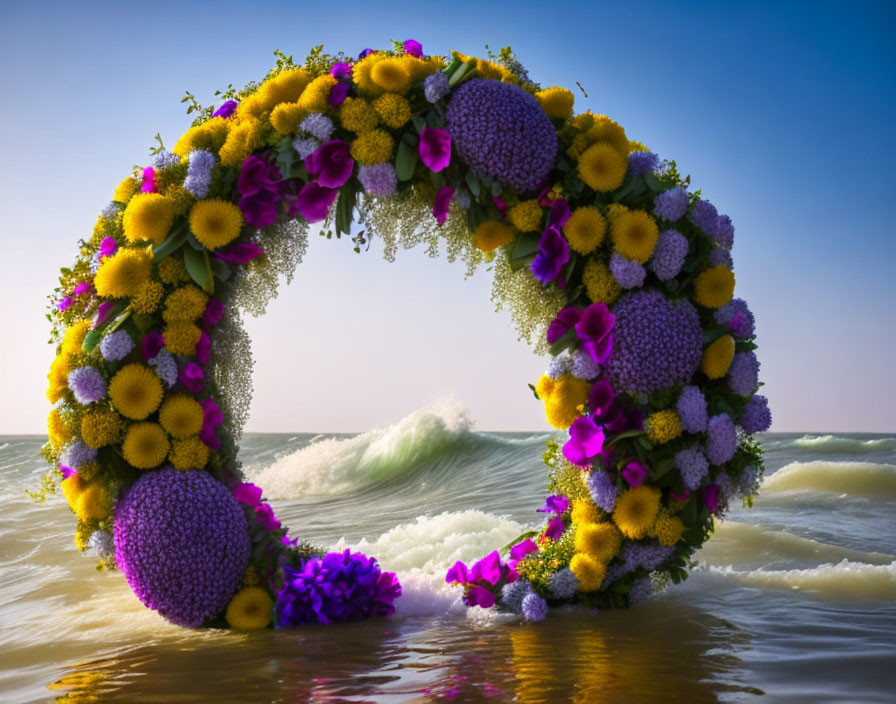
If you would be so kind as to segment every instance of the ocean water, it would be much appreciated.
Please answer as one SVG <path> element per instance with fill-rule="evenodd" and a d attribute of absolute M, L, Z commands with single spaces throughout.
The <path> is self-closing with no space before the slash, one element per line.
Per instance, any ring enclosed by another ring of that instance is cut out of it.
<path fill-rule="evenodd" d="M 701 565 L 683 585 L 673 586 L 630 610 L 595 613 L 555 611 L 546 622 L 535 624 L 463 607 L 442 577 L 454 560 L 474 560 L 538 523 L 547 477 L 540 457 L 549 434 L 476 432 L 462 408 L 446 405 L 415 412 L 397 424 L 360 435 L 248 434 L 240 451 L 249 476 L 263 487 L 290 532 L 325 547 L 356 546 L 378 557 L 384 568 L 397 571 L 405 589 L 394 617 L 355 624 L 242 634 L 225 631 L 189 631 L 172 626 L 137 602 L 120 574 L 95 571 L 95 559 L 79 555 L 73 545 L 74 518 L 60 496 L 36 505 L 23 491 L 35 487 L 45 468 L 37 453 L 44 438 L 0 436 L 0 700 L 4 702 L 627 702 L 893 702 L 896 677 L 896 436 L 766 433 L 767 477 L 753 509 L 735 507 L 698 556 Z"/>

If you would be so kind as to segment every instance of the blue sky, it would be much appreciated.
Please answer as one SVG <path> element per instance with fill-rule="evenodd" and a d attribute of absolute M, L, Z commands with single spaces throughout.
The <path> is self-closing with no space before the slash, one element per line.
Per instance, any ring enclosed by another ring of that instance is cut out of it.
<path fill-rule="evenodd" d="M 748 300 L 757 316 L 763 377 L 779 431 L 896 430 L 894 357 L 896 235 L 891 214 L 896 113 L 896 5 L 889 3 L 566 2 L 562 3 L 305 3 L 157 2 L 142 7 L 111 3 L 4 3 L 0 8 L 0 59 L 4 97 L 0 117 L 2 240 L 9 263 L 0 282 L 0 366 L 4 393 L 0 402 L 0 433 L 41 432 L 48 407 L 42 395 L 51 356 L 43 307 L 58 268 L 71 262 L 78 237 L 87 236 L 115 186 L 134 164 L 146 164 L 156 131 L 171 146 L 189 122 L 179 101 L 186 89 L 210 103 L 215 89 L 264 77 L 277 48 L 301 58 L 314 44 L 350 53 L 415 37 L 428 53 L 479 53 L 510 44 L 542 85 L 584 86 L 590 97 L 578 96 L 576 108 L 608 114 L 661 156 L 672 159 L 737 226 L 734 253 L 738 295 Z M 392 265 L 383 262 L 375 244 L 365 256 L 354 255 L 348 242 L 326 242 L 314 234 L 306 261 L 263 319 L 247 323 L 255 348 L 255 398 L 249 430 L 361 430 L 392 421 L 448 393 L 468 407 L 482 430 L 545 429 L 543 414 L 527 388 L 545 366 L 516 337 L 506 316 L 492 312 L 486 271 L 464 282 L 462 267 L 407 251 Z"/>

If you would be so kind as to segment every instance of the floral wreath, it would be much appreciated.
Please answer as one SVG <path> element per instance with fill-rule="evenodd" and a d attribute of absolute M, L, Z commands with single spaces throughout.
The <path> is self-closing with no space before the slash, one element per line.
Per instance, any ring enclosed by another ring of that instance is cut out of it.
<path fill-rule="evenodd" d="M 550 606 L 572 603 L 604 608 L 631 605 L 664 582 L 685 579 L 691 554 L 711 535 L 713 521 L 738 494 L 750 503 L 762 473 L 762 452 L 751 436 L 771 425 L 767 401 L 760 396 L 753 316 L 743 300 L 733 298 L 732 223 L 679 176 L 675 163 L 661 160 L 607 116 L 573 112 L 573 92 L 534 83 L 509 48 L 484 60 L 462 55 L 428 56 L 414 39 L 382 51 L 364 50 L 356 60 L 314 49 L 301 66 L 283 54 L 262 82 L 223 92 L 220 108 L 202 108 L 188 92 L 184 100 L 198 117 L 169 153 L 160 142 L 150 163 L 122 181 L 52 297 L 51 317 L 58 354 L 50 369 L 46 489 L 60 487 L 77 518 L 76 545 L 98 553 L 101 568 L 119 568 L 140 600 L 175 624 L 246 629 L 351 621 L 392 613 L 401 585 L 373 559 L 352 551 L 325 553 L 288 535 L 259 488 L 245 481 L 236 452 L 251 393 L 251 355 L 240 312 L 263 313 L 282 273 L 289 279 L 306 250 L 308 224 L 322 222 L 327 237 L 351 236 L 358 253 L 378 235 L 391 261 L 399 248 L 423 243 L 434 256 L 443 244 L 450 260 L 463 259 L 470 274 L 486 261 L 494 271 L 493 302 L 509 310 L 522 338 L 553 359 L 533 390 L 552 426 L 568 433 L 564 443 L 550 442 L 544 457 L 550 471 L 545 524 L 469 567 L 459 561 L 445 579 L 463 587 L 463 602 L 543 619 Z"/>

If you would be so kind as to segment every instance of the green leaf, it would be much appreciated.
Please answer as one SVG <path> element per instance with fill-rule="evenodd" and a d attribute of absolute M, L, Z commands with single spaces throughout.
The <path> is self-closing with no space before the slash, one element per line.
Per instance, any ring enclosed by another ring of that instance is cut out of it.
<path fill-rule="evenodd" d="M 652 479 L 655 480 L 661 477 L 674 468 L 674 457 L 667 457 L 660 460 L 653 467 Z"/>
<path fill-rule="evenodd" d="M 200 252 L 205 251 L 205 247 L 198 240 L 191 231 L 187 236 L 187 242 L 193 250 Z"/>
<path fill-rule="evenodd" d="M 399 144 L 395 161 L 395 168 L 397 177 L 401 181 L 407 181 L 412 178 L 418 161 L 418 154 L 417 149 L 410 145 L 404 139 Z"/>
<path fill-rule="evenodd" d="M 82 345 L 82 351 L 89 352 L 95 348 L 103 336 L 103 331 L 98 329 L 88 331 L 84 338 Z"/>
<path fill-rule="evenodd" d="M 536 400 L 540 400 L 537 393 L 536 388 L 533 384 L 529 383 L 528 386 L 532 392 Z"/>
<path fill-rule="evenodd" d="M 656 193 L 662 192 L 666 190 L 666 186 L 652 173 L 648 173 L 643 176 L 643 180 L 646 186 L 652 191 Z"/>
<path fill-rule="evenodd" d="M 703 331 L 703 345 L 707 346 L 726 334 L 728 329 L 727 325 L 721 325 L 710 329 Z"/>
<path fill-rule="evenodd" d="M 512 260 L 527 257 L 536 254 L 538 250 L 538 244 L 540 237 L 540 233 L 521 233 L 513 243 L 509 258 Z"/>
<path fill-rule="evenodd" d="M 640 436 L 644 435 L 644 430 L 629 430 L 631 431 L 626 431 L 615 436 L 607 443 L 607 447 L 613 445 L 623 440 Z"/>
<path fill-rule="evenodd" d="M 530 256 L 510 260 L 508 262 L 512 272 L 515 272 L 527 267 L 531 264 L 535 257 L 535 255 L 528 255 Z"/>
<path fill-rule="evenodd" d="M 336 216 L 335 223 L 337 238 L 344 234 L 349 234 L 352 222 L 356 193 L 350 180 L 343 187 L 339 194 L 336 210 Z"/>
<path fill-rule="evenodd" d="M 498 181 L 493 181 L 490 186 L 490 192 L 493 197 L 499 197 L 503 191 L 502 185 Z"/>
<path fill-rule="evenodd" d="M 212 274 L 210 258 L 207 250 L 199 251 L 189 248 L 184 248 L 184 263 L 188 273 L 193 280 L 208 294 L 214 293 L 214 282 Z"/>
<path fill-rule="evenodd" d="M 213 276 L 223 282 L 227 281 L 230 277 L 232 273 L 231 267 L 225 262 L 216 258 L 211 258 L 211 267 Z"/>
<path fill-rule="evenodd" d="M 189 234 L 189 227 L 186 220 L 180 220 L 172 229 L 163 243 L 153 247 L 153 258 L 156 263 L 177 251 L 185 242 Z"/>
<path fill-rule="evenodd" d="M 481 193 L 481 185 L 478 179 L 468 170 L 465 175 L 465 181 L 474 197 L 478 198 Z"/>
<path fill-rule="evenodd" d="M 570 328 L 567 332 L 552 344 L 549 346 L 549 352 L 552 356 L 556 356 L 569 347 L 577 340 L 577 334 L 575 328 Z"/>
<path fill-rule="evenodd" d="M 422 132 L 422 129 L 426 126 L 426 122 L 424 118 L 420 115 L 413 115 L 412 122 L 414 126 L 418 133 Z"/>

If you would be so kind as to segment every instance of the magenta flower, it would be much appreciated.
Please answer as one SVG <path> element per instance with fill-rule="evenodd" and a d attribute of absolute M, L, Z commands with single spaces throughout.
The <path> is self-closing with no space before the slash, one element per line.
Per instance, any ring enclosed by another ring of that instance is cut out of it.
<path fill-rule="evenodd" d="M 511 548 L 510 555 L 513 560 L 521 560 L 526 556 L 538 550 L 537 544 L 530 539 L 526 539 Z"/>
<path fill-rule="evenodd" d="M 407 39 L 403 44 L 403 48 L 406 53 L 418 58 L 423 58 L 423 52 L 421 43 L 413 39 Z"/>
<path fill-rule="evenodd" d="M 147 363 L 156 357 L 164 346 L 164 339 L 161 331 L 153 331 L 144 336 L 141 342 L 141 352 L 144 359 Z"/>
<path fill-rule="evenodd" d="M 95 329 L 104 323 L 108 318 L 115 304 L 110 301 L 105 301 L 99 305 L 92 321 L 92 328 Z"/>
<path fill-rule="evenodd" d="M 555 494 L 547 497 L 544 507 L 537 510 L 538 512 L 551 513 L 558 515 L 560 515 L 569 509 L 570 503 L 569 499 L 567 496 L 560 494 Z"/>
<path fill-rule="evenodd" d="M 210 357 L 211 345 L 211 341 L 209 336 L 203 329 L 200 334 L 200 337 L 195 346 L 195 353 L 198 364 L 205 365 Z"/>
<path fill-rule="evenodd" d="M 71 294 L 73 296 L 78 296 L 86 294 L 92 292 L 92 285 L 87 282 L 81 282 L 74 287 Z"/>
<path fill-rule="evenodd" d="M 237 184 L 237 189 L 241 196 L 239 206 L 248 224 L 254 227 L 266 227 L 274 222 L 278 214 L 277 205 L 281 195 L 281 173 L 274 164 L 270 163 L 264 158 L 252 155 L 243 162 Z"/>
<path fill-rule="evenodd" d="M 201 367 L 197 364 L 193 362 L 189 362 L 181 372 L 179 376 L 179 380 L 187 389 L 193 393 L 198 393 L 202 390 L 204 379 L 204 373 Z"/>
<path fill-rule="evenodd" d="M 100 242 L 99 253 L 100 257 L 108 257 L 113 255 L 117 249 L 118 246 L 116 241 L 110 237 L 106 237 Z"/>
<path fill-rule="evenodd" d="M 465 563 L 458 561 L 447 571 L 445 581 L 450 584 L 467 584 L 471 578 L 470 573 Z"/>
<path fill-rule="evenodd" d="M 200 401 L 203 411 L 203 424 L 198 436 L 202 442 L 211 449 L 216 450 L 221 448 L 221 442 L 215 434 L 215 429 L 223 423 L 223 415 L 219 407 L 211 397 Z"/>
<path fill-rule="evenodd" d="M 338 62 L 330 69 L 330 74 L 339 81 L 345 81 L 351 78 L 352 72 L 352 64 L 345 62 Z"/>
<path fill-rule="evenodd" d="M 674 501 L 684 501 L 690 496 L 690 492 L 686 487 L 682 493 L 678 493 L 671 490 L 669 494 L 669 498 Z"/>
<path fill-rule="evenodd" d="M 705 506 L 709 509 L 711 513 L 717 513 L 719 502 L 719 485 L 713 483 L 704 488 L 701 493 L 702 499 Z"/>
<path fill-rule="evenodd" d="M 213 327 L 218 325 L 226 309 L 226 305 L 221 301 L 217 299 L 209 299 L 204 314 L 204 324 L 209 327 Z"/>
<path fill-rule="evenodd" d="M 347 83 L 339 82 L 332 86 L 329 93 L 328 100 L 329 105 L 334 106 L 339 106 L 344 102 L 350 91 L 350 85 Z"/>
<path fill-rule="evenodd" d="M 565 526 L 561 518 L 555 517 L 550 520 L 547 527 L 544 532 L 544 536 L 552 540 L 559 540 L 565 530 Z"/>
<path fill-rule="evenodd" d="M 226 100 L 212 115 L 212 117 L 217 117 L 228 118 L 234 113 L 238 105 L 238 102 L 234 100 Z"/>
<path fill-rule="evenodd" d="M 75 469 L 68 467 L 64 465 L 60 465 L 58 468 L 62 475 L 63 479 L 68 479 L 78 473 Z"/>
<path fill-rule="evenodd" d="M 644 463 L 637 461 L 633 461 L 626 464 L 626 466 L 622 469 L 621 474 L 631 487 L 637 487 L 642 485 L 648 472 L 648 468 Z"/>
<path fill-rule="evenodd" d="M 256 522 L 268 531 L 273 531 L 278 529 L 281 527 L 281 523 L 274 513 L 274 512 L 270 505 L 266 503 L 261 503 L 255 506 Z"/>
<path fill-rule="evenodd" d="M 491 585 L 497 584 L 501 578 L 502 574 L 502 564 L 499 553 L 495 550 L 474 564 L 471 571 L 472 581 L 484 581 Z"/>
<path fill-rule="evenodd" d="M 478 606 L 482 608 L 490 608 L 496 603 L 496 595 L 490 590 L 482 586 L 473 584 L 468 587 L 464 596 L 463 600 L 466 605 L 470 607 L 474 606 Z"/>
<path fill-rule="evenodd" d="M 548 226 L 555 226 L 561 229 L 567 222 L 571 215 L 569 207 L 564 198 L 557 198 L 551 205 L 548 218 Z"/>
<path fill-rule="evenodd" d="M 574 421 L 569 430 L 569 439 L 563 446 L 563 455 L 570 462 L 580 467 L 588 466 L 593 458 L 602 452 L 605 438 L 603 429 L 590 417 L 580 417 Z"/>
<path fill-rule="evenodd" d="M 506 203 L 502 199 L 498 197 L 493 197 L 492 199 L 494 204 L 498 210 L 499 216 L 503 219 L 506 217 L 507 207 Z"/>
<path fill-rule="evenodd" d="M 370 48 L 365 48 L 359 53 L 358 60 L 359 60 L 363 59 L 372 54 L 376 51 Z"/>
<path fill-rule="evenodd" d="M 574 306 L 569 306 L 560 311 L 548 327 L 546 338 L 548 343 L 552 344 L 556 342 L 578 323 L 582 313 L 579 309 Z"/>
<path fill-rule="evenodd" d="M 459 584 L 465 586 L 464 603 L 468 606 L 479 606 L 483 608 L 489 608 L 495 604 L 497 594 L 505 584 L 513 583 L 519 579 L 519 575 L 509 563 L 503 564 L 497 551 L 493 551 L 469 568 L 463 562 L 457 561 L 446 573 L 446 582 L 450 584 Z"/>
<path fill-rule="evenodd" d="M 609 310 L 605 303 L 601 302 L 592 304 L 584 310 L 580 319 L 575 326 L 578 337 L 583 342 L 582 348 L 598 364 L 606 364 L 612 351 L 612 332 L 615 322 L 615 317 Z"/>
<path fill-rule="evenodd" d="M 310 175 L 314 177 L 319 185 L 328 188 L 341 188 L 351 176 L 354 166 L 354 161 L 350 154 L 350 147 L 345 141 L 337 139 L 323 144 L 304 160 L 304 164 Z"/>
<path fill-rule="evenodd" d="M 61 312 L 65 311 L 72 303 L 72 298 L 65 296 L 56 304 L 56 308 Z"/>
<path fill-rule="evenodd" d="M 598 415 L 606 411 L 609 407 L 616 395 L 608 381 L 601 379 L 595 383 L 591 390 L 588 403 L 590 411 L 594 414 Z"/>
<path fill-rule="evenodd" d="M 216 250 L 213 255 L 222 261 L 242 264 L 250 262 L 264 253 L 264 249 L 255 243 L 251 242 L 245 243 L 235 243 L 223 250 Z"/>
<path fill-rule="evenodd" d="M 143 179 L 141 187 L 141 191 L 144 193 L 157 193 L 157 187 L 155 179 L 155 169 L 150 166 L 143 169 Z"/>
<path fill-rule="evenodd" d="M 315 182 L 310 182 L 302 187 L 297 198 L 297 206 L 298 212 L 307 222 L 312 223 L 324 220 L 338 193 L 338 189 L 324 187 Z"/>
<path fill-rule="evenodd" d="M 451 156 L 451 139 L 450 134 L 447 130 L 429 127 L 424 127 L 420 134 L 419 155 L 424 164 L 434 172 L 440 172 L 449 165 Z"/>
<path fill-rule="evenodd" d="M 234 498 L 239 502 L 247 506 L 254 507 L 260 503 L 262 494 L 262 489 L 254 484 L 246 482 L 241 482 L 236 485 L 233 490 Z"/>
<path fill-rule="evenodd" d="M 439 225 L 443 225 L 448 215 L 451 200 L 456 189 L 449 186 L 442 186 L 436 196 L 432 211 L 432 213 Z"/>
<path fill-rule="evenodd" d="M 272 224 L 276 219 L 278 212 L 277 206 L 278 196 L 277 192 L 262 191 L 253 196 L 245 196 L 240 199 L 239 206 L 247 223 L 252 226 L 258 228 L 266 227 Z"/>
<path fill-rule="evenodd" d="M 570 257 L 569 246 L 566 240 L 556 226 L 549 226 L 543 233 L 538 244 L 538 252 L 530 266 L 531 270 L 537 281 L 544 285 L 557 279 L 564 266 L 568 263 Z M 561 286 L 565 283 L 561 281 Z"/>
<path fill-rule="evenodd" d="M 640 411 L 622 395 L 612 398 L 607 407 L 595 416 L 598 422 L 602 423 L 606 431 L 613 434 L 625 432 L 631 430 L 643 430 L 643 417 Z"/>

